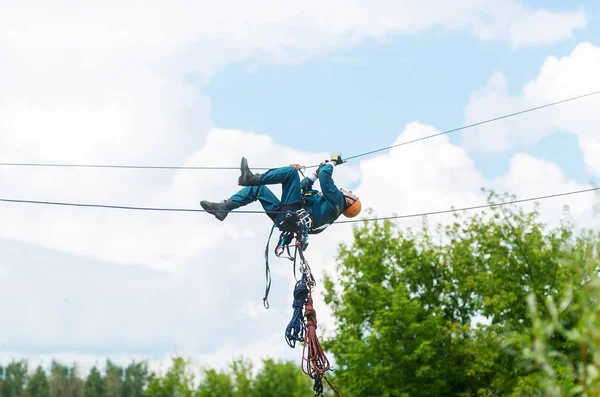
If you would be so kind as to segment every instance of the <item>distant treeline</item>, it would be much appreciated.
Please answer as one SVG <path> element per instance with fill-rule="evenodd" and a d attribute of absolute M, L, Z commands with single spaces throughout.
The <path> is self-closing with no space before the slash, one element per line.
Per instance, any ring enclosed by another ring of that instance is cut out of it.
<path fill-rule="evenodd" d="M 202 371 L 201 379 L 195 378 L 191 365 L 182 358 L 173 358 L 171 365 L 164 374 L 151 373 L 146 362 L 132 363 L 125 367 L 121 367 L 108 360 L 103 368 L 93 367 L 86 377 L 82 377 L 75 366 L 67 366 L 54 362 L 46 369 L 40 366 L 31 371 L 26 361 L 14 361 L 4 367 L 0 366 L 0 397 L 131 397 L 154 396 L 193 397 L 256 397 L 261 396 L 300 397 L 313 395 L 311 381 L 301 370 L 298 363 L 264 360 L 261 370 L 254 371 L 250 362 L 243 359 L 234 360 L 227 371 L 208 369 Z"/>

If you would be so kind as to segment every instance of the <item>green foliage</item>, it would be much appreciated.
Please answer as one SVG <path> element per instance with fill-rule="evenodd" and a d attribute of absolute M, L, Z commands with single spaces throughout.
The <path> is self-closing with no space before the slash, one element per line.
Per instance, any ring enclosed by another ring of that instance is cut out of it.
<path fill-rule="evenodd" d="M 209 369 L 204 372 L 204 378 L 199 387 L 196 397 L 236 397 L 234 390 L 234 386 L 230 374 L 219 372 L 213 369 Z"/>
<path fill-rule="evenodd" d="M 148 395 L 167 396 L 182 397 L 192 397 L 194 393 L 193 387 L 194 376 L 188 368 L 188 364 L 182 357 L 172 358 L 172 365 L 166 373 L 164 377 L 160 377 L 153 373 L 150 378 L 149 384 L 145 394 Z"/>
<path fill-rule="evenodd" d="M 50 388 L 47 377 L 46 373 L 41 366 L 38 366 L 34 374 L 29 380 L 27 385 L 26 392 L 27 397 L 50 397 Z"/>
<path fill-rule="evenodd" d="M 91 370 L 85 382 L 84 387 L 84 397 L 104 397 L 105 387 L 104 380 L 102 376 L 95 366 Z"/>
<path fill-rule="evenodd" d="M 573 256 L 561 266 L 572 276 L 565 281 L 565 287 L 558 296 L 547 296 L 541 305 L 532 294 L 527 298 L 532 320 L 532 328 L 523 334 L 513 334 L 506 342 L 522 347 L 522 357 L 530 370 L 538 374 L 533 384 L 544 391 L 546 396 L 593 396 L 600 395 L 600 279 L 599 275 L 600 267 L 599 253 L 600 243 L 600 236 L 591 233 L 578 239 L 572 250 Z"/>
<path fill-rule="evenodd" d="M 142 394 L 145 387 L 148 375 L 148 368 L 146 363 L 142 362 L 143 363 L 133 363 L 129 364 L 125 370 L 125 377 L 123 385 L 123 397 L 138 397 Z"/>
<path fill-rule="evenodd" d="M 236 397 L 252 397 L 253 393 L 252 365 L 249 361 L 242 359 L 238 359 L 233 361 L 231 368 L 233 373 L 235 393 Z"/>
<path fill-rule="evenodd" d="M 113 364 L 109 359 L 106 365 L 106 372 L 104 380 L 105 390 L 104 397 L 122 396 L 123 392 L 123 380 L 124 372 L 122 368 L 118 366 Z"/>
<path fill-rule="evenodd" d="M 83 388 L 84 382 L 79 377 L 77 369 L 75 366 L 67 367 L 54 361 L 51 365 L 49 382 L 50 386 L 50 391 L 51 397 L 79 397 L 83 396 Z"/>
<path fill-rule="evenodd" d="M 255 397 L 301 397 L 310 395 L 312 388 L 312 381 L 299 368 L 296 364 L 289 362 L 276 362 L 271 359 L 263 360 L 263 368 L 256 378 L 254 382 L 253 392 Z"/>
<path fill-rule="evenodd" d="M 155 396 L 190 397 L 250 397 L 267 396 L 290 397 L 303 396 L 312 392 L 312 383 L 302 372 L 300 366 L 296 363 L 265 360 L 263 367 L 254 376 L 252 362 L 242 358 L 236 359 L 231 363 L 229 371 L 219 371 L 209 368 L 203 369 L 203 376 L 198 382 L 194 375 L 194 368 L 187 361 L 180 357 L 172 358 L 172 364 L 162 376 L 156 373 L 148 373 L 147 363 L 143 362 L 130 364 L 124 369 L 108 360 L 104 374 L 94 365 L 85 380 L 80 379 L 75 366 L 69 367 L 52 361 L 49 377 L 42 367 L 38 367 L 31 377 L 27 377 L 28 369 L 25 361 L 11 363 L 7 368 L 0 367 L 0 397 L 125 397 Z"/>
<path fill-rule="evenodd" d="M 17 361 L 19 362 L 12 361 L 4 370 L 2 389 L 2 396 L 7 397 L 24 397 L 25 393 L 25 388 L 27 381 L 27 365 L 25 361 Z"/>
<path fill-rule="evenodd" d="M 336 365 L 336 383 L 342 395 L 389 396 L 412 395 L 419 396 L 455 395 L 467 396 L 510 395 L 518 391 L 536 390 L 540 376 L 523 365 L 519 349 L 525 345 L 509 342 L 508 335 L 524 335 L 534 326 L 527 303 L 528 296 L 539 309 L 539 315 L 546 319 L 551 310 L 541 302 L 564 295 L 573 284 L 574 269 L 563 264 L 570 259 L 578 264 L 585 255 L 581 237 L 573 236 L 573 227 L 566 223 L 552 231 L 540 222 L 538 212 L 526 213 L 515 206 L 495 207 L 484 215 L 456 215 L 456 221 L 448 227 L 438 227 L 433 234 L 426 225 L 419 231 L 403 230 L 388 221 L 363 224 L 355 228 L 353 245 L 340 247 L 336 281 L 330 276 L 325 277 L 325 299 L 336 319 L 336 336 L 322 344 L 334 354 Z M 567 350 L 574 344 L 564 336 L 551 342 L 559 349 Z M 497 202 L 499 198 L 490 193 L 489 200 Z M 483 324 L 474 325 L 476 319 L 484 319 Z"/>

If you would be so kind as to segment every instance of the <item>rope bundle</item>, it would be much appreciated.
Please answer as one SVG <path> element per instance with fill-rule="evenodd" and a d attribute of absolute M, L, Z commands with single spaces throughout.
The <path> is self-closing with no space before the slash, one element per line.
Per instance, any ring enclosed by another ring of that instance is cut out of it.
<path fill-rule="evenodd" d="M 316 331 L 317 327 L 316 311 L 314 309 L 311 295 L 309 293 L 305 308 L 305 313 L 307 324 L 307 330 L 304 342 L 303 357 L 302 356 L 303 363 L 302 368 L 305 374 L 309 375 L 313 379 L 323 376 L 330 368 L 330 364 L 320 345 Z"/>
<path fill-rule="evenodd" d="M 294 294 L 294 300 L 292 306 L 294 310 L 293 313 L 292 318 L 286 329 L 285 335 L 286 341 L 291 348 L 295 348 L 296 341 L 303 341 L 306 333 L 306 327 L 303 316 L 302 310 L 305 304 L 309 291 L 305 277 L 304 277 L 296 283 Z"/>

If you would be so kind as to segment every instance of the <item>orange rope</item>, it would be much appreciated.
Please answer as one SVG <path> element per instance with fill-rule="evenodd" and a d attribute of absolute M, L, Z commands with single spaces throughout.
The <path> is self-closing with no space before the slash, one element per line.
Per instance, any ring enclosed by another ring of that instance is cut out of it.
<path fill-rule="evenodd" d="M 303 362 L 302 368 L 304 373 L 308 375 L 315 381 L 315 393 L 322 393 L 322 385 L 321 378 L 324 378 L 331 388 L 335 393 L 337 397 L 341 397 L 325 374 L 330 368 L 330 364 L 323 350 L 320 345 L 316 331 L 317 325 L 316 312 L 313 306 L 311 290 L 310 288 L 308 296 L 305 306 L 306 325 L 307 329 L 304 340 L 304 344 L 302 360 Z"/>
<path fill-rule="evenodd" d="M 330 368 L 330 364 L 321 347 L 316 332 L 317 326 L 316 313 L 313 304 L 311 293 L 309 292 L 308 298 L 305 307 L 305 311 L 307 330 L 304 341 L 303 358 L 302 356 L 303 364 L 302 368 L 305 374 L 309 375 L 313 379 L 323 376 Z"/>

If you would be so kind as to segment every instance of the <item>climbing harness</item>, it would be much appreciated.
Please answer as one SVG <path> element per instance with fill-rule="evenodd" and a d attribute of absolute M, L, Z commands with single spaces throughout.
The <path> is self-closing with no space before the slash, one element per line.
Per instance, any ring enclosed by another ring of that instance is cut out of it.
<path fill-rule="evenodd" d="M 265 308 L 269 309 L 268 296 L 270 291 L 271 281 L 269 258 L 269 246 L 275 227 L 279 228 L 281 233 L 274 251 L 276 256 L 281 258 L 284 253 L 288 255 L 282 257 L 289 260 L 294 263 L 294 274 L 296 277 L 296 265 L 297 255 L 299 252 L 303 261 L 303 253 L 308 246 L 308 241 L 312 223 L 312 218 L 309 211 L 302 208 L 296 210 L 287 210 L 282 218 L 275 219 L 265 249 L 265 272 L 266 281 L 265 294 L 263 300 L 263 304 Z M 294 254 L 289 250 L 294 249 Z"/>
<path fill-rule="evenodd" d="M 279 258 L 287 249 L 288 257 L 291 259 L 290 248 L 300 248 L 301 251 L 305 251 L 308 246 L 308 237 L 312 224 L 312 219 L 309 212 L 302 208 L 295 212 L 288 211 L 285 216 L 280 226 L 283 230 L 279 238 L 278 244 L 275 253 Z M 296 240 L 296 243 L 292 245 L 291 243 L 295 236 Z M 293 225 L 291 227 L 287 225 Z"/>

